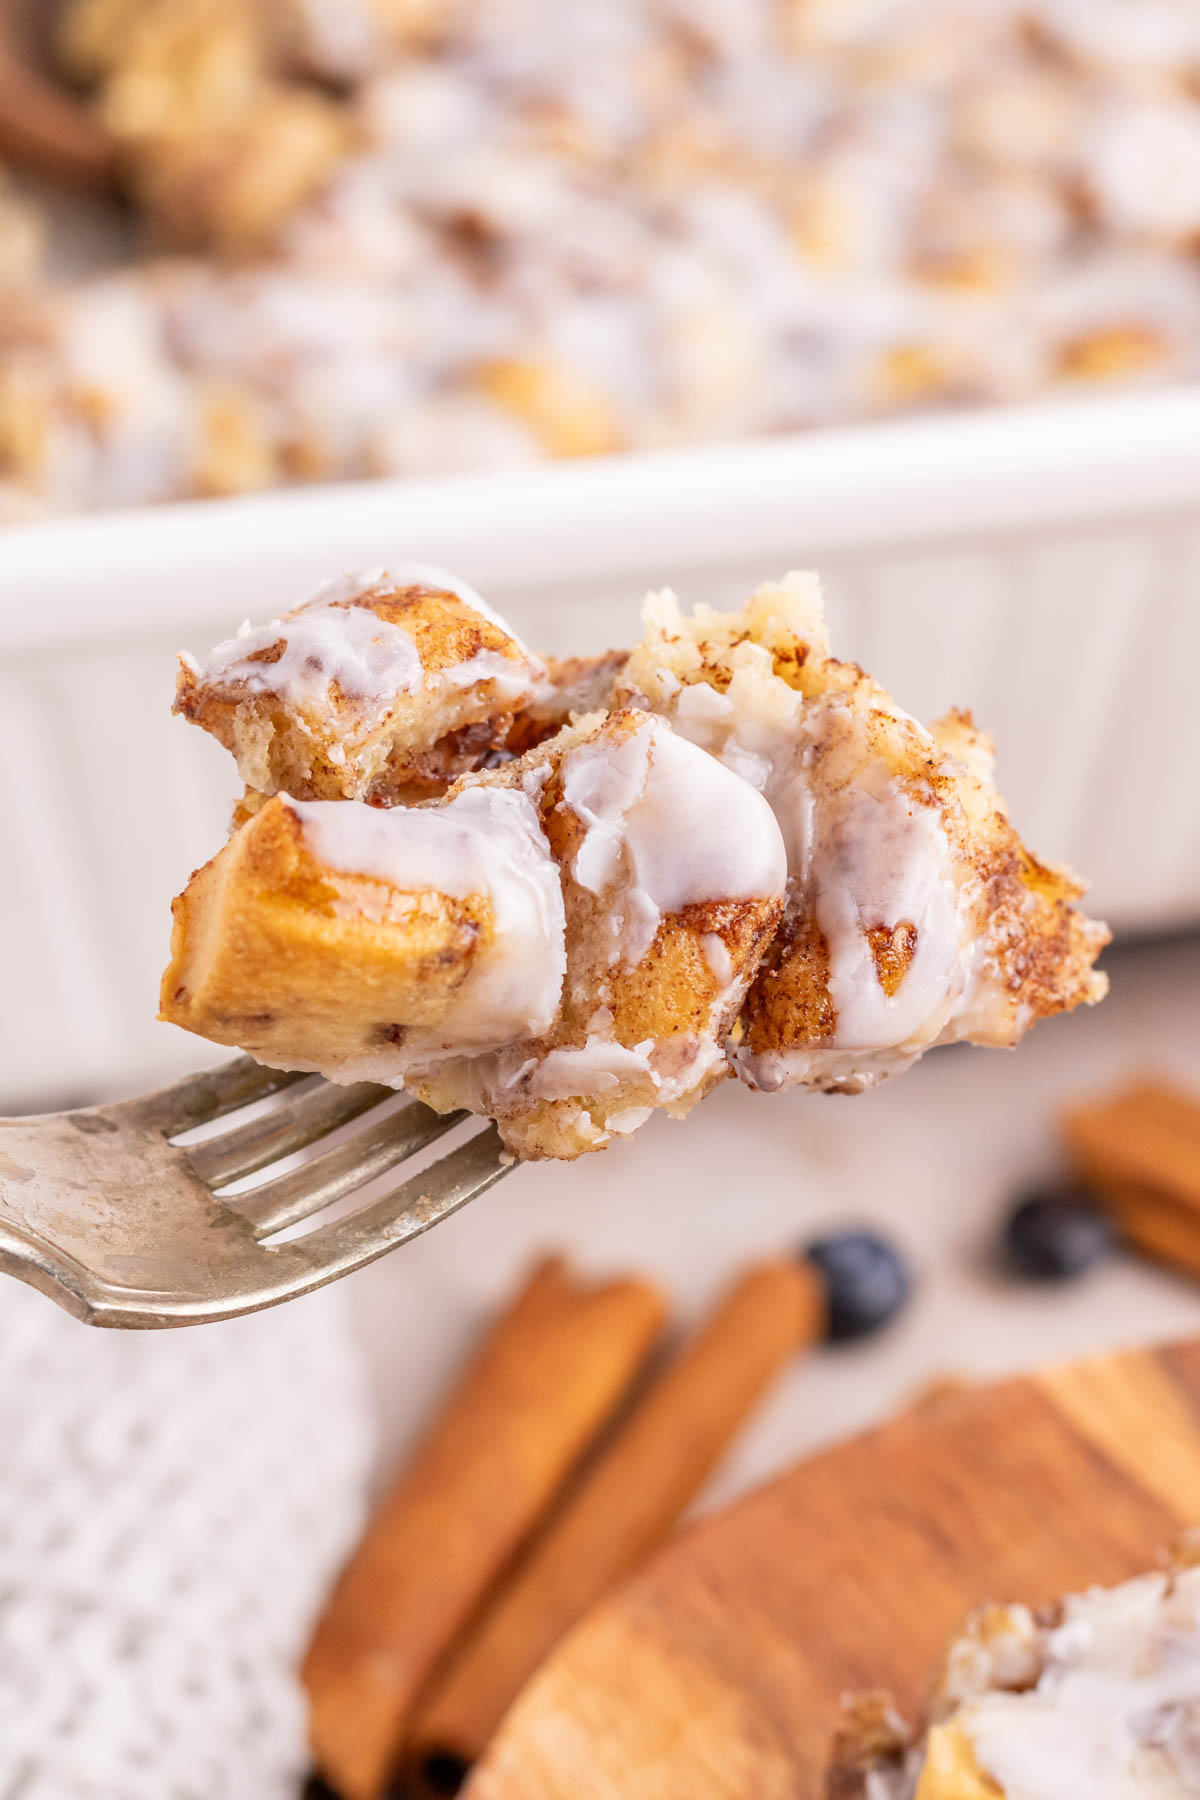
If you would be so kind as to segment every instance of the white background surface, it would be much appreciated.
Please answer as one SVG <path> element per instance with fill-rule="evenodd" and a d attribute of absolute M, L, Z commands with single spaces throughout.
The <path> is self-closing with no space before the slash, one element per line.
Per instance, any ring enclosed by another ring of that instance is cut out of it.
<path fill-rule="evenodd" d="M 506 1300 L 534 1255 L 562 1248 L 594 1272 L 649 1271 L 669 1289 L 681 1324 L 692 1321 L 749 1261 L 785 1250 L 818 1230 L 866 1222 L 882 1227 L 906 1250 L 916 1274 L 916 1294 L 900 1323 L 874 1341 L 810 1354 L 785 1376 L 710 1486 L 704 1503 L 719 1503 L 824 1443 L 877 1421 L 940 1375 L 995 1375 L 1104 1347 L 1200 1333 L 1200 1286 L 1122 1253 L 1076 1285 L 1047 1287 L 1016 1282 L 990 1265 L 996 1226 L 1016 1186 L 1055 1167 L 1055 1108 L 1149 1068 L 1168 1070 L 1200 1091 L 1200 939 L 1110 952 L 1112 995 L 1101 1007 L 1041 1024 L 1015 1053 L 960 1049 L 934 1051 L 913 1071 L 860 1098 L 754 1095 L 729 1082 L 683 1123 L 656 1118 L 631 1142 L 571 1165 L 529 1165 L 433 1232 L 354 1278 L 355 1315 L 369 1354 L 382 1423 L 382 1469 L 393 1465 L 414 1437 L 489 1315 Z"/>

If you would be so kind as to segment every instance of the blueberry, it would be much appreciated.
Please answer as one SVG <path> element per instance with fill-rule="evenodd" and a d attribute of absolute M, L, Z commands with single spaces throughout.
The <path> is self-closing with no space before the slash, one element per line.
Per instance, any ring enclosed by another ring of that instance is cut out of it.
<path fill-rule="evenodd" d="M 886 1326 L 901 1310 L 909 1294 L 910 1280 L 906 1265 L 899 1251 L 884 1238 L 867 1230 L 838 1232 L 809 1242 L 803 1253 L 824 1281 L 828 1309 L 827 1338 L 831 1341 L 843 1341 L 867 1336 Z"/>
<path fill-rule="evenodd" d="M 1087 1189 L 1075 1186 L 1030 1190 L 1017 1201 L 1004 1226 L 1004 1243 L 1010 1263 L 1019 1273 L 1039 1280 L 1058 1281 L 1076 1278 L 1110 1251 L 1116 1239 L 1111 1222 Z"/>
<path fill-rule="evenodd" d="M 426 1789 L 434 1795 L 451 1797 L 457 1796 L 463 1787 L 470 1772 L 469 1764 L 461 1757 L 452 1751 L 432 1751 L 423 1761 L 420 1772 Z M 402 1800 L 402 1795 L 397 1791 L 393 1800 Z"/>

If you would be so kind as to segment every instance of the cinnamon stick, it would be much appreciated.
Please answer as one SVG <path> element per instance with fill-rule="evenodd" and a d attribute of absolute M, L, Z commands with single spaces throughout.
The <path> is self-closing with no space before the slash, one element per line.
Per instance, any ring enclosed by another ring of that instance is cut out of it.
<path fill-rule="evenodd" d="M 434 1667 L 539 1524 L 570 1471 L 624 1397 L 660 1333 L 665 1319 L 662 1295 L 643 1280 L 620 1280 L 587 1289 L 557 1259 L 543 1263 L 488 1337 L 413 1460 L 372 1521 L 326 1606 L 302 1669 L 310 1705 L 310 1737 L 317 1766 L 344 1800 L 377 1800 L 393 1771 L 412 1702 Z"/>
<path fill-rule="evenodd" d="M 1153 1188 L 1200 1213 L 1200 1103 L 1166 1082 L 1144 1081 L 1129 1086 L 1107 1101 L 1070 1110 L 1062 1123 L 1069 1148 L 1084 1177 L 1100 1186 L 1113 1182 Z"/>
<path fill-rule="evenodd" d="M 1064 1135 L 1077 1168 L 1115 1218 L 1125 1239 L 1144 1252 L 1185 1272 L 1200 1276 L 1200 1103 L 1165 1082 L 1141 1081 L 1126 1088 L 1107 1101 L 1071 1110 L 1063 1120 Z"/>
<path fill-rule="evenodd" d="M 1127 1184 L 1106 1183 L 1098 1192 L 1115 1220 L 1124 1239 L 1147 1255 L 1179 1271 L 1200 1277 L 1200 1214 L 1160 1192 Z"/>
<path fill-rule="evenodd" d="M 452 1652 L 418 1708 L 405 1758 L 406 1771 L 426 1793 L 445 1793 L 483 1750 L 510 1703 L 548 1651 L 586 1609 L 667 1535 L 769 1383 L 791 1356 L 821 1335 L 825 1306 L 818 1279 L 807 1265 L 787 1260 L 747 1274 L 655 1383 L 584 1473 L 470 1635 Z"/>

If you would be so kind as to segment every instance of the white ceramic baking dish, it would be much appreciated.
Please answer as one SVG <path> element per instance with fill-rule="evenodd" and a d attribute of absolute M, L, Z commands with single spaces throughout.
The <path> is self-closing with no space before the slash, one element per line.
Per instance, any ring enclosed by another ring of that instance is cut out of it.
<path fill-rule="evenodd" d="M 630 638 L 644 589 L 670 583 L 685 601 L 738 602 L 762 577 L 813 564 L 825 573 L 836 648 L 871 667 L 919 717 L 967 704 L 999 740 L 1001 784 L 1032 846 L 1071 861 L 1094 880 L 1094 904 L 1125 932 L 1200 922 L 1200 392 L 1186 391 L 832 431 L 796 438 L 538 468 L 534 471 L 322 489 L 11 527 L 0 539 L 0 963 L 0 1103 L 16 1107 L 152 1082 L 207 1057 L 206 1047 L 152 1021 L 172 894 L 221 841 L 235 782 L 231 761 L 213 743 L 169 714 L 176 648 L 203 649 L 246 615 L 268 618 L 328 573 L 406 558 L 443 562 L 470 579 L 540 648 L 599 647 Z"/>

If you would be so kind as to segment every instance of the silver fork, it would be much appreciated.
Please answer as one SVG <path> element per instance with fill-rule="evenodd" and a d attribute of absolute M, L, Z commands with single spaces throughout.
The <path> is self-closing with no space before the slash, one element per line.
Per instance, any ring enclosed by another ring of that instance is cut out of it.
<path fill-rule="evenodd" d="M 513 1165 L 491 1124 L 378 1199 L 281 1243 L 263 1241 L 362 1189 L 369 1182 L 415 1155 L 466 1118 L 466 1113 L 438 1114 L 413 1099 L 307 1162 L 234 1196 L 215 1192 L 323 1139 L 395 1093 L 377 1085 L 313 1085 L 260 1115 L 186 1146 L 172 1140 L 307 1079 L 241 1059 L 152 1094 L 104 1107 L 0 1121 L 0 1269 L 36 1287 L 87 1324 L 132 1328 L 175 1326 L 227 1318 L 280 1303 L 341 1277 L 423 1232 L 493 1185 Z"/>

